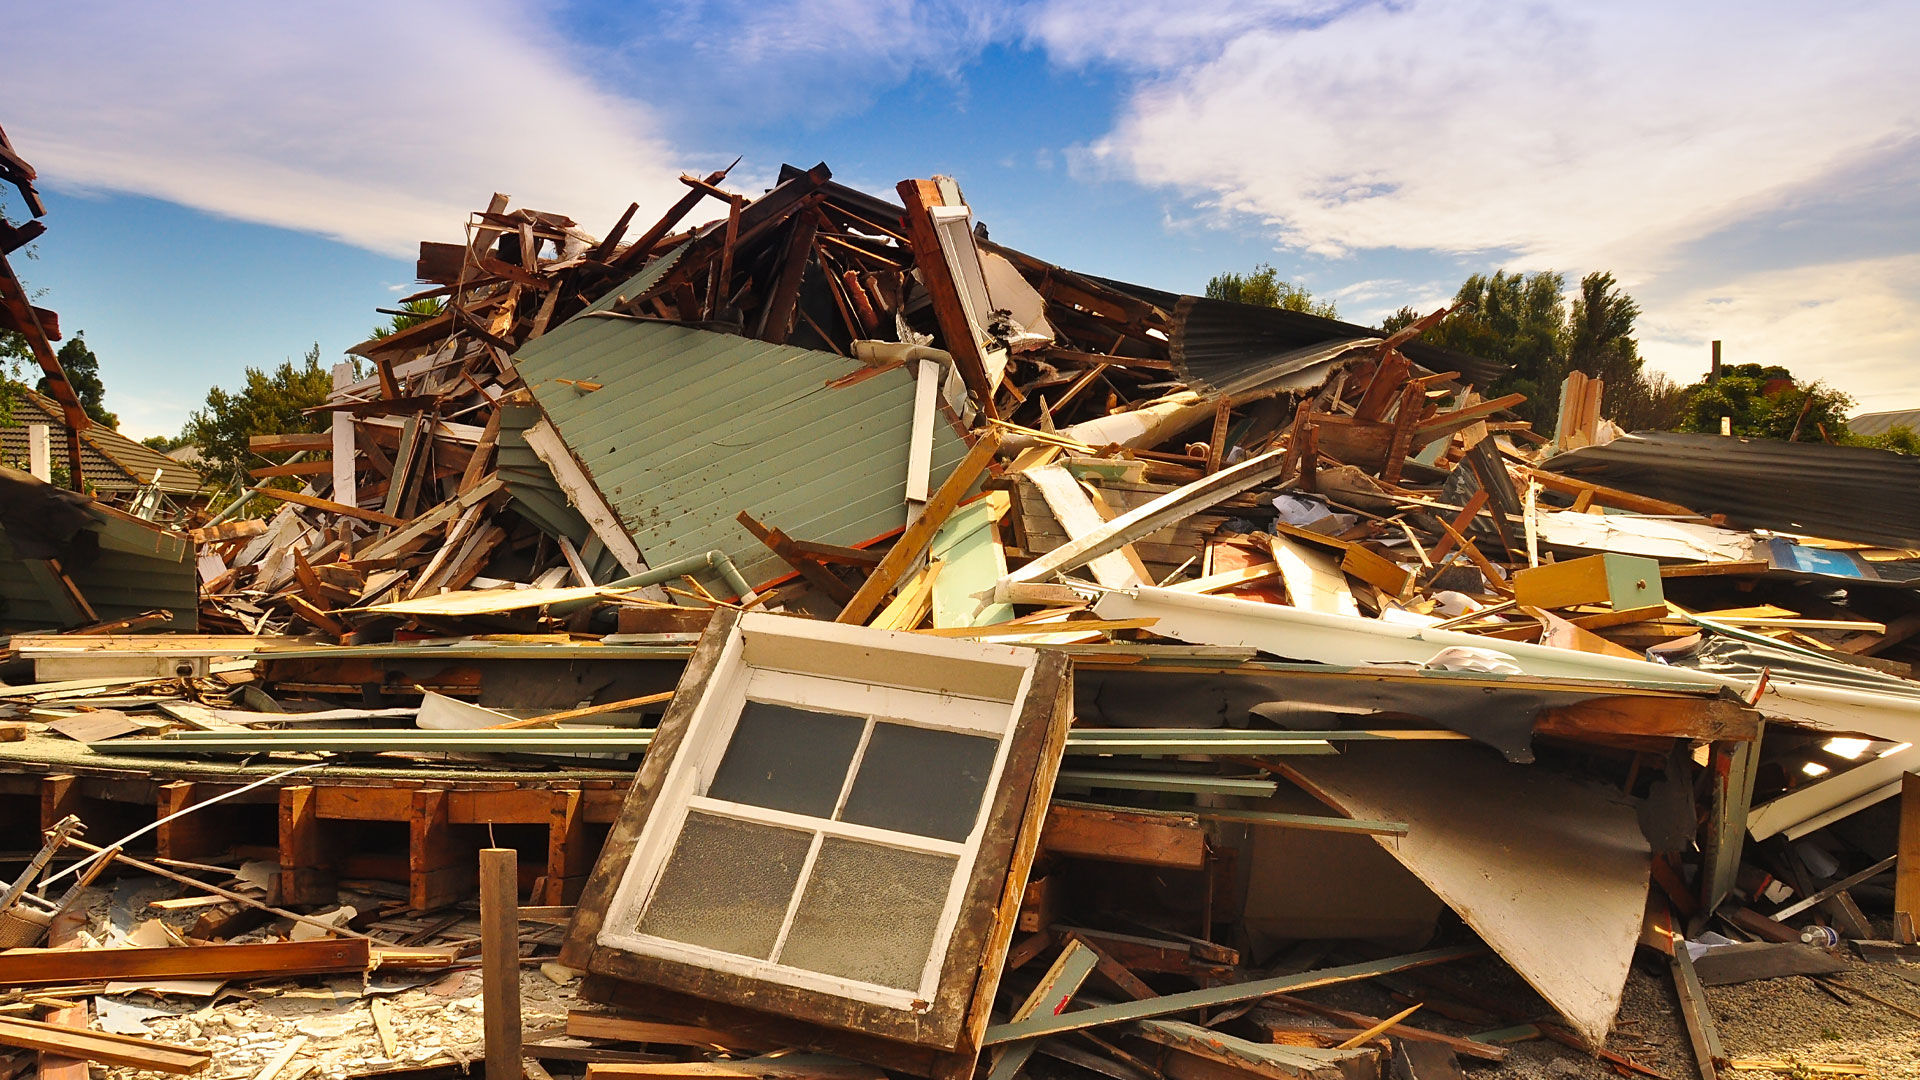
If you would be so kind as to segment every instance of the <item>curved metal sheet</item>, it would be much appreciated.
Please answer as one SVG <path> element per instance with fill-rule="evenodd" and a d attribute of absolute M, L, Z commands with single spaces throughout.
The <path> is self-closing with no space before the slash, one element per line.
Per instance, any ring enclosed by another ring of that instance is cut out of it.
<path fill-rule="evenodd" d="M 1724 514 L 1731 525 L 1897 547 L 1920 546 L 1920 459 L 1877 449 L 1699 434 L 1639 432 L 1600 446 L 1582 448 L 1550 458 L 1542 467 L 1551 472 L 1686 506 L 1702 514 Z"/>

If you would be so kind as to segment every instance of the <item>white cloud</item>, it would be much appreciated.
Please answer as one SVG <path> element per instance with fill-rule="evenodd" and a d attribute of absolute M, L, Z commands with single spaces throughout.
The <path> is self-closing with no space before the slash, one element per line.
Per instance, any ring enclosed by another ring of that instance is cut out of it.
<path fill-rule="evenodd" d="M 604 231 L 630 200 L 652 208 L 678 197 L 677 171 L 706 163 L 676 161 L 649 110 L 597 88 L 532 6 L 503 0 L 380 3 L 352 0 L 324 5 L 209 2 L 177 5 L 67 0 L 11 25 L 0 84 L 11 141 L 50 184 L 147 194 L 227 216 L 322 234 L 383 253 L 410 256 L 421 238 L 456 240 L 467 212 L 502 190 L 518 205 L 568 214 L 590 232 Z"/>
<path fill-rule="evenodd" d="M 1114 130 L 1092 149 L 1145 182 L 1175 186 L 1270 223 L 1285 244 L 1322 253 L 1394 247 L 1459 252 L 1506 250 L 1530 265 L 1608 265 L 1629 278 L 1657 269 L 1676 246 L 1765 207 L 1778 193 L 1840 169 L 1893 135 L 1917 130 L 1910 57 L 1920 43 L 1920 13 L 1892 2 L 1824 5 L 1817 13 L 1795 4 L 1630 4 L 1411 2 L 1327 14 L 1306 3 L 1253 27 L 1238 19 L 1194 17 L 1184 60 L 1167 58 L 1158 77 L 1138 87 Z M 1116 54 L 1132 33 L 1123 19 L 1099 48 L 1062 41 L 1041 15 L 1042 40 L 1072 56 Z M 1109 25 L 1087 17 L 1078 32 L 1097 36 Z"/>
<path fill-rule="evenodd" d="M 1920 253 L 1769 271 L 1740 276 L 1729 282 L 1648 293 L 1648 316 L 1642 320 L 1638 341 L 1649 364 L 1684 384 L 1699 380 L 1710 366 L 1710 340 L 1722 340 L 1724 364 L 1758 363 L 1788 367 L 1801 379 L 1819 380 L 1854 396 L 1861 412 L 1920 407 L 1920 386 L 1910 376 L 1913 360 L 1920 357 L 1920 320 L 1915 317 L 1920 288 Z"/>
<path fill-rule="evenodd" d="M 862 109 L 912 77 L 944 80 L 946 93 L 961 90 L 960 71 L 992 43 L 1015 33 L 1014 8 L 1005 3 L 950 0 L 682 0 L 581 12 L 607 61 L 627 81 L 672 104 L 680 116 L 735 125 L 744 117 L 763 125 L 792 119 L 815 124 Z"/>
<path fill-rule="evenodd" d="M 1051 0 L 1025 14 L 1027 37 L 1045 47 L 1052 58 L 1075 65 L 1099 61 L 1127 69 L 1179 68 L 1217 52 L 1221 44 L 1251 30 L 1290 26 L 1309 26 L 1340 11 L 1346 0 L 1140 0 L 1120 5 L 1102 0 Z"/>

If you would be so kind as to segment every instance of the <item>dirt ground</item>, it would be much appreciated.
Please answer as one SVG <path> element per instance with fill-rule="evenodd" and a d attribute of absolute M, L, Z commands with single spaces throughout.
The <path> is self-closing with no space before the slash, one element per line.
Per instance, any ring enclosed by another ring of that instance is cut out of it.
<path fill-rule="evenodd" d="M 1861 1064 L 1882 1080 L 1920 1080 L 1920 1020 L 1846 990 L 1852 986 L 1920 1013 L 1920 964 L 1870 963 L 1852 957 L 1847 970 L 1835 979 L 1837 995 L 1810 977 L 1771 979 L 1705 990 L 1727 1055 L 1735 1061 L 1765 1059 L 1799 1064 Z M 1664 967 L 1657 968 L 1643 955 L 1630 972 L 1617 1022 L 1606 1049 L 1672 1080 L 1697 1080 L 1698 1074 L 1671 980 Z M 1586 1052 L 1543 1038 L 1508 1044 L 1509 1058 L 1497 1066 L 1463 1059 L 1463 1067 L 1476 1080 L 1582 1080 L 1619 1077 L 1612 1065 Z M 1530 1016 L 1549 1018 L 1549 1008 L 1504 965 L 1491 959 L 1476 964 L 1455 966 L 1462 981 Z M 1302 996 L 1373 1015 L 1390 1015 L 1404 1007 L 1377 984 L 1352 984 Z M 1475 1028 L 1439 1016 L 1418 1014 L 1407 1021 L 1450 1035 L 1471 1036 Z M 1736 1078 L 1807 1077 L 1817 1072 L 1789 1070 L 1726 1070 L 1723 1075 Z"/>
<path fill-rule="evenodd" d="M 203 1080 L 256 1078 L 291 1045 L 298 1045 L 273 1080 L 322 1080 L 441 1064 L 460 1066 L 483 1056 L 481 988 L 477 971 L 377 974 L 363 985 L 359 978 L 229 987 L 210 997 L 124 993 L 95 999 L 101 1027 L 211 1050 L 215 1058 Z M 1861 1064 L 1882 1080 L 1920 1080 L 1920 1020 L 1854 992 L 1861 990 L 1920 1014 L 1920 964 L 1851 961 L 1828 985 L 1803 976 L 1706 989 L 1729 1058 L 1781 1060 L 1786 1069 L 1727 1071 L 1727 1078 L 1811 1077 L 1819 1064 Z M 1696 1080 L 1697 1074 L 1667 969 L 1642 950 L 1625 987 L 1623 1003 L 1607 1049 L 1668 1080 Z M 1580 1080 L 1618 1077 L 1613 1065 L 1584 1051 L 1542 1037 L 1508 1044 L 1508 1059 L 1497 1065 L 1462 1059 L 1474 1080 Z M 1443 976 L 1460 984 L 1462 999 L 1497 1008 L 1505 1023 L 1551 1019 L 1547 1005 L 1498 959 L 1446 965 Z M 563 969 L 529 963 L 523 973 L 523 1028 L 558 1035 L 580 984 Z M 127 882 L 95 897 L 93 933 L 104 939 L 145 921 L 145 901 L 177 892 L 158 882 Z M 1366 981 L 1309 991 L 1306 998 L 1375 1016 L 1388 1016 L 1406 1006 L 1392 997 L 1392 981 Z M 1488 1029 L 1423 1010 L 1407 1022 L 1463 1038 Z M 94 1077 L 141 1080 L 161 1074 L 95 1067 Z"/>

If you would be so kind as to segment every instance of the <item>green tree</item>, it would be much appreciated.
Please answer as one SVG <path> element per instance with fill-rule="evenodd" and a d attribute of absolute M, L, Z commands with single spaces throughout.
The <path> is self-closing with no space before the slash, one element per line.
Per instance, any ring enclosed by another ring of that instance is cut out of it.
<path fill-rule="evenodd" d="M 394 314 L 387 324 L 375 326 L 372 330 L 371 337 L 376 340 L 410 328 L 443 313 L 445 309 L 445 300 L 436 297 L 408 301 L 401 306 L 406 314 Z"/>
<path fill-rule="evenodd" d="M 1678 421 L 1686 392 L 1661 373 L 1646 371 L 1633 333 L 1641 309 L 1608 271 L 1585 274 L 1569 304 L 1563 276 L 1549 270 L 1526 275 L 1501 271 L 1471 275 L 1455 296 L 1456 311 L 1423 335 L 1424 341 L 1507 364 L 1510 370 L 1483 393 L 1490 395 L 1524 393 L 1528 399 L 1514 410 L 1545 435 L 1557 424 L 1561 383 L 1573 369 L 1604 381 L 1602 413 L 1627 430 L 1669 429 Z M 1416 321 L 1420 313 L 1404 307 L 1383 322 L 1383 332 L 1392 333 Z"/>
<path fill-rule="evenodd" d="M 1279 308 L 1327 318 L 1337 318 L 1336 305 L 1331 301 L 1316 301 L 1306 288 L 1278 278 L 1277 270 L 1269 264 L 1256 264 L 1251 272 L 1244 274 L 1229 271 L 1213 276 L 1206 285 L 1205 294 L 1208 298 L 1258 306 Z"/>
<path fill-rule="evenodd" d="M 153 435 L 140 440 L 142 444 L 158 452 L 165 454 L 187 444 L 188 440 L 182 435 Z"/>
<path fill-rule="evenodd" d="M 96 422 L 108 428 L 118 428 L 117 415 L 107 410 L 104 405 L 105 388 L 99 372 L 98 357 L 84 341 L 84 332 L 76 332 L 55 354 L 87 415 Z M 36 385 L 36 389 L 43 394 L 49 393 L 49 380 L 43 376 Z"/>
<path fill-rule="evenodd" d="M 23 385 L 23 374 L 34 360 L 26 337 L 14 331 L 0 331 L 0 424 L 11 420 L 15 389 Z"/>
<path fill-rule="evenodd" d="M 1510 370 L 1483 393 L 1495 396 L 1518 392 L 1528 397 L 1516 410 L 1539 430 L 1550 432 L 1557 415 L 1559 383 L 1565 376 L 1570 329 L 1562 275 L 1548 270 L 1527 275 L 1498 271 L 1491 275 L 1475 274 L 1468 277 L 1455 295 L 1455 311 L 1423 335 L 1423 341 L 1508 365 Z M 1419 316 L 1405 307 L 1387 320 L 1383 329 L 1390 333 L 1411 323 Z"/>
<path fill-rule="evenodd" d="M 1703 381 L 1690 388 L 1677 430 L 1719 434 L 1723 417 L 1730 418 L 1732 435 L 1791 441 L 1822 441 L 1822 431 L 1835 440 L 1847 435 L 1846 418 L 1855 403 L 1848 395 L 1817 382 L 1800 385 L 1785 367 L 1749 364 L 1724 366 L 1717 380 Z"/>
<path fill-rule="evenodd" d="M 230 478 L 245 478 L 253 458 L 248 439 L 254 435 L 318 431 L 330 422 L 326 414 L 303 412 L 324 402 L 331 389 L 331 374 L 320 362 L 319 347 L 316 342 L 298 364 L 289 359 L 272 372 L 250 367 L 245 370 L 243 387 L 233 393 L 216 386 L 208 391 L 205 407 L 191 414 L 182 432 L 184 439 L 199 447 L 210 472 L 222 472 Z"/>

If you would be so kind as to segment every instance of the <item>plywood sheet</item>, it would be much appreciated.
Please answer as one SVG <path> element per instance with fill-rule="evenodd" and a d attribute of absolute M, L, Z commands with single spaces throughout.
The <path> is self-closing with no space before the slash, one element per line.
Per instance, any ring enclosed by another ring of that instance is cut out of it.
<path fill-rule="evenodd" d="M 1602 1043 L 1616 1014 L 1644 912 L 1652 853 L 1628 801 L 1607 789 L 1586 785 L 1536 766 L 1509 764 L 1489 749 L 1463 744 L 1384 745 L 1356 744 L 1340 757 L 1294 759 L 1283 766 L 1308 790 L 1351 817 L 1405 821 L 1412 827 L 1405 838 L 1375 838 L 1467 922 L 1589 1042 Z"/>

